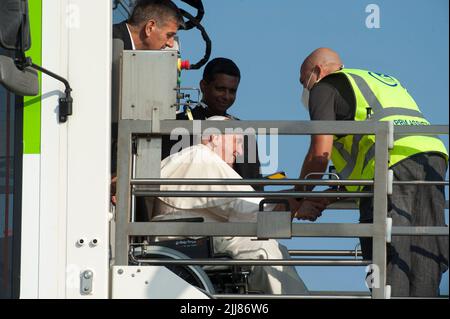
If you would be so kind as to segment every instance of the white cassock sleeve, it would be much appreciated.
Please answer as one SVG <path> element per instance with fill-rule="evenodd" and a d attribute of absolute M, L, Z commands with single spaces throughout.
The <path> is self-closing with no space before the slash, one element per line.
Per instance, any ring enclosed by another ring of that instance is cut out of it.
<path fill-rule="evenodd" d="M 211 213 L 215 214 L 227 219 L 230 222 L 256 222 L 256 215 L 259 209 L 259 202 L 264 198 L 235 198 L 233 200 L 218 206 L 207 208 Z"/>
<path fill-rule="evenodd" d="M 161 176 L 165 178 L 183 178 L 242 179 L 239 175 L 216 154 L 205 146 L 200 144 L 186 149 L 165 159 L 162 164 Z M 234 198 L 220 197 L 216 198 L 206 197 L 186 198 L 178 197 L 160 197 L 159 199 L 168 205 L 176 209 L 183 210 L 206 210 L 210 213 L 218 216 L 222 219 L 234 222 L 255 222 L 257 213 L 259 209 L 259 202 L 264 198 Z M 167 191 L 214 191 L 219 192 L 234 191 L 255 192 L 250 185 L 162 185 L 160 190 Z"/>

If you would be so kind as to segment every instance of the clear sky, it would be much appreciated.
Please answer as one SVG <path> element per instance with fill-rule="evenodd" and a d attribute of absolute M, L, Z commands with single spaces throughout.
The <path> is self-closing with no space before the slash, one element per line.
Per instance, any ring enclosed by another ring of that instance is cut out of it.
<path fill-rule="evenodd" d="M 316 0 L 312 1 L 300 0 L 204 0 L 205 16 L 202 22 L 212 40 L 212 58 L 220 56 L 233 59 L 241 69 L 242 77 L 236 102 L 229 111 L 240 118 L 250 120 L 310 120 L 300 101 L 299 68 L 302 61 L 310 52 L 319 47 L 330 47 L 340 53 L 346 67 L 367 69 L 391 75 L 399 79 L 415 99 L 422 111 L 432 124 L 448 124 L 449 102 L 449 0 Z M 300 267 L 299 272 L 310 290 L 364 290 L 364 268 L 332 267 Z M 278 170 L 284 170 L 291 179 L 297 177 L 309 144 L 309 137 L 280 137 L 278 153 Z M 289 248 L 320 249 L 353 249 L 358 241 L 353 239 L 337 239 L 299 238 L 285 243 Z M 179 32 L 183 58 L 195 62 L 204 55 L 204 45 L 197 30 Z M 317 222 L 358 222 L 358 212 L 326 212 Z M 371 12 L 365 12 L 370 3 L 379 7 L 379 28 L 368 28 L 366 21 Z M 183 77 L 183 86 L 197 86 L 202 74 L 201 70 L 184 72 Z M 447 272 L 441 283 L 442 292 L 448 294 L 449 281 Z M 120 20 L 120 14 L 116 11 L 115 20 Z M 448 149 L 448 138 L 444 137 L 445 142 Z M 174 0 L 179 6 L 181 1 Z M 446 216 L 448 224 L 448 210 Z"/>

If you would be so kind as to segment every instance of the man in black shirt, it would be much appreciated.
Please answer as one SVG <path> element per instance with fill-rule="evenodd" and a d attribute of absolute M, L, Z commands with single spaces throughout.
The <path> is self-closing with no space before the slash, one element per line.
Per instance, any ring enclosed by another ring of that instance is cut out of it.
<path fill-rule="evenodd" d="M 182 120 L 203 120 L 216 115 L 229 117 L 230 119 L 239 120 L 226 112 L 232 106 L 236 98 L 238 88 L 241 76 L 239 68 L 232 60 L 224 58 L 215 58 L 209 62 L 205 67 L 202 80 L 200 82 L 200 88 L 203 96 L 200 104 L 191 110 L 187 109 L 183 112 L 177 113 L 177 119 Z M 237 173 L 245 179 L 251 179 L 260 178 L 260 164 L 257 152 L 256 141 L 256 137 L 252 135 L 245 135 L 244 142 L 244 154 L 236 159 L 233 168 Z M 167 135 L 163 140 L 162 159 L 168 156 L 173 152 L 180 151 L 172 147 L 177 144 L 179 140 L 171 140 Z M 262 190 L 263 186 L 253 185 L 256 190 Z"/>

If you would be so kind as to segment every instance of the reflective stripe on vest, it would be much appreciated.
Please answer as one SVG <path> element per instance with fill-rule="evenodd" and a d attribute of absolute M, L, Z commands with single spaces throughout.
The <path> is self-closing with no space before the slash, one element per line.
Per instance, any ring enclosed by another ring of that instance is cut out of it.
<path fill-rule="evenodd" d="M 369 119 L 374 120 L 380 120 L 383 118 L 394 115 L 402 115 L 416 117 L 424 119 L 423 114 L 419 111 L 408 109 L 401 107 L 391 107 L 383 108 L 383 107 L 374 93 L 370 88 L 366 81 L 360 76 L 355 74 L 348 74 L 353 78 L 359 89 L 362 94 L 368 103 L 368 104 L 372 106 L 372 110 L 374 111 L 374 116 Z"/>
<path fill-rule="evenodd" d="M 366 156 L 365 154 L 363 166 L 365 168 L 371 161 L 375 159 L 375 144 L 373 143 L 370 148 L 366 151 Z M 416 135 L 394 135 L 394 141 L 404 138 L 408 136 L 418 136 Z M 429 135 L 427 136 L 433 137 L 438 139 L 440 138 L 436 135 Z M 351 172 L 350 173 L 348 176 L 350 176 Z M 345 177 L 340 177 L 343 178 Z"/>
<path fill-rule="evenodd" d="M 345 167 L 338 173 L 341 179 L 348 179 L 351 174 L 354 170 L 356 165 L 356 161 L 359 149 L 359 143 L 363 137 L 363 135 L 354 135 L 352 143 L 351 154 L 346 150 L 344 144 L 338 141 L 334 142 L 334 147 L 339 153 L 346 162 Z"/>

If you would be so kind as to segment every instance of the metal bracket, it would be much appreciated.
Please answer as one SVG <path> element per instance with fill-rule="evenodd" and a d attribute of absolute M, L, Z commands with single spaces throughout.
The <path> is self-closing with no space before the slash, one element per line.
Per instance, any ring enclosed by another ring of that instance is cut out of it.
<path fill-rule="evenodd" d="M 151 132 L 154 133 L 160 133 L 160 121 L 159 108 L 155 106 L 153 106 L 152 109 L 152 113 L 151 128 Z"/>
<path fill-rule="evenodd" d="M 257 237 L 259 240 L 270 239 L 290 239 L 292 236 L 292 227 L 291 212 L 287 211 L 269 211 L 267 212 L 259 212 L 257 215 Z"/>
<path fill-rule="evenodd" d="M 388 129 L 388 149 L 391 150 L 394 148 L 394 126 L 393 121 L 388 121 L 389 126 Z"/>
<path fill-rule="evenodd" d="M 81 295 L 88 295 L 92 293 L 93 285 L 93 272 L 90 270 L 85 270 L 85 271 L 81 273 L 81 278 L 80 291 Z"/>
<path fill-rule="evenodd" d="M 385 290 L 385 299 L 391 299 L 391 285 L 386 285 Z"/>
<path fill-rule="evenodd" d="M 386 241 L 387 243 L 391 243 L 392 237 L 392 218 L 389 218 L 389 216 L 386 220 Z"/>
<path fill-rule="evenodd" d="M 29 66 L 36 70 L 41 72 L 61 82 L 65 85 L 65 96 L 59 99 L 59 123 L 65 123 L 70 115 L 72 115 L 73 107 L 73 99 L 71 95 L 72 90 L 68 81 L 64 78 L 38 65 L 34 64 L 30 58 L 26 58 L 24 66 Z"/>
<path fill-rule="evenodd" d="M 393 170 L 389 169 L 388 171 L 387 182 L 387 193 L 388 195 L 392 195 L 393 193 L 393 183 L 394 177 Z"/>
<path fill-rule="evenodd" d="M 71 96 L 70 95 L 70 90 L 68 93 L 66 90 L 66 96 L 59 99 L 59 123 L 63 123 L 67 121 L 68 116 L 72 115 L 73 109 L 73 100 Z"/>
<path fill-rule="evenodd" d="M 323 173 L 313 172 L 308 174 L 303 178 L 305 179 L 309 179 L 309 177 L 314 176 L 329 176 L 331 180 L 332 179 L 336 179 L 339 180 L 340 178 L 338 174 L 337 173 L 329 172 L 330 173 L 325 172 Z"/>
<path fill-rule="evenodd" d="M 359 243 L 355 245 L 354 251 L 355 255 L 354 254 L 355 260 L 358 258 L 358 248 L 361 248 L 361 244 Z"/>

